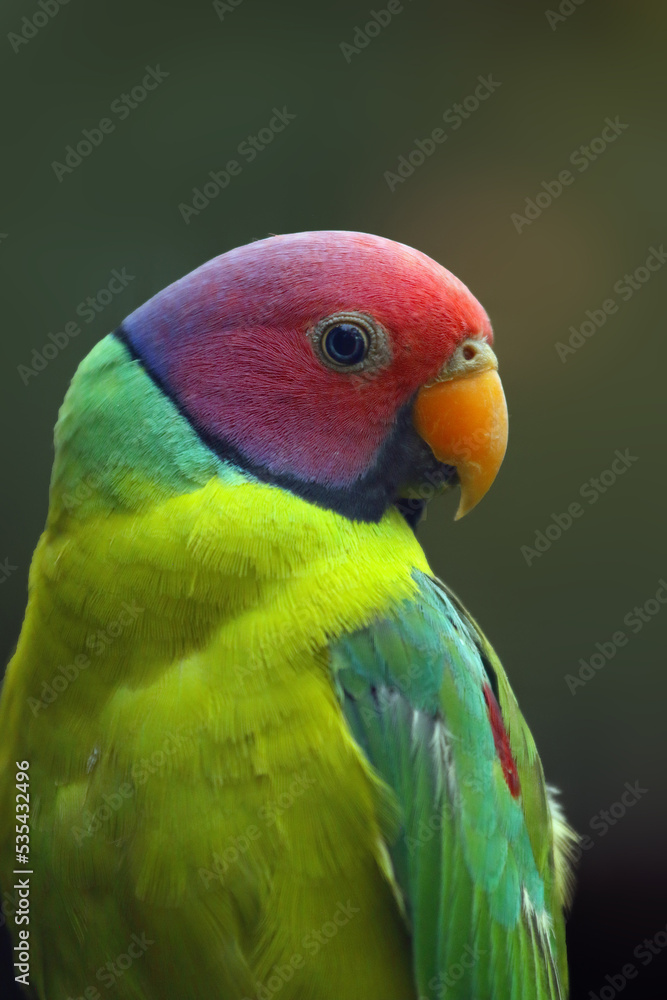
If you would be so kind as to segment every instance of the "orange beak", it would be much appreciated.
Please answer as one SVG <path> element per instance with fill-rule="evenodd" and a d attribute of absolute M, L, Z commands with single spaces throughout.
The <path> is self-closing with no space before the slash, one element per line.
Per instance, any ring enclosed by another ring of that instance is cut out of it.
<path fill-rule="evenodd" d="M 501 382 L 496 369 L 489 364 L 481 370 L 453 374 L 422 388 L 417 395 L 413 416 L 414 423 L 418 433 L 429 445 L 439 461 L 456 467 L 461 489 L 460 501 L 455 520 L 461 518 L 479 502 L 489 489 L 498 472 L 506 451 L 508 435 L 508 416 L 506 402 Z M 485 344 L 483 354 L 495 358 L 490 348 Z"/>

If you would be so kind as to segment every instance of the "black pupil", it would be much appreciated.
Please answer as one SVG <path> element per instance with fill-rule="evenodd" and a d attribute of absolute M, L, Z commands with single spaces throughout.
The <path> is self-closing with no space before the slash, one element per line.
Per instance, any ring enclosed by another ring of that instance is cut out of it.
<path fill-rule="evenodd" d="M 334 362 L 344 365 L 354 365 L 363 360 L 367 350 L 367 341 L 361 330 L 352 323 L 342 323 L 331 328 L 325 335 L 323 345 L 325 352 Z"/>

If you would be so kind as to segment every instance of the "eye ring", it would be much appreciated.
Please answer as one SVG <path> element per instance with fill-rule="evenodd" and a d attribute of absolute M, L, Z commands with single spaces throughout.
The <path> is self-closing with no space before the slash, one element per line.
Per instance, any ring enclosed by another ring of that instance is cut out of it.
<path fill-rule="evenodd" d="M 366 371 L 370 368 L 379 367 L 390 359 L 386 334 L 371 317 L 355 312 L 339 312 L 323 319 L 310 331 L 308 335 L 321 362 L 331 369 L 342 373 Z"/>
<path fill-rule="evenodd" d="M 346 322 L 347 323 L 337 323 L 326 330 L 322 336 L 320 343 L 321 351 L 331 363 L 348 368 L 362 363 L 367 356 L 370 345 L 370 339 L 366 330 L 358 324 Z"/>

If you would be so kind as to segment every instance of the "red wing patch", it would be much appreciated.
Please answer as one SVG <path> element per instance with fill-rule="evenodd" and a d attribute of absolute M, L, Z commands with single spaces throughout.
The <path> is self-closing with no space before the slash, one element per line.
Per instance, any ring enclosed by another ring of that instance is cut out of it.
<path fill-rule="evenodd" d="M 493 736 L 496 752 L 502 766 L 504 776 L 509 789 L 513 797 L 517 798 L 520 793 L 520 783 L 515 761 L 512 754 L 508 736 L 502 717 L 501 711 L 497 701 L 489 685 L 484 685 L 484 695 Z"/>

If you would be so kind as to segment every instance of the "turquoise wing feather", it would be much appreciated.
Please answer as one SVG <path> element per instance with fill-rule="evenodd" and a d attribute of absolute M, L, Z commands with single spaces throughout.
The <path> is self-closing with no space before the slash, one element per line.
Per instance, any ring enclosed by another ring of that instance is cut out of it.
<path fill-rule="evenodd" d="M 562 910 L 567 896 L 567 852 L 573 837 L 555 806 L 551 808 L 536 747 L 519 711 L 502 666 L 472 618 L 442 583 L 418 572 L 419 598 L 403 604 L 395 615 L 334 643 L 331 650 L 331 666 L 351 732 L 395 799 L 401 828 L 388 847 L 412 938 L 415 983 L 420 998 L 458 1000 L 555 1000 L 568 995 Z"/>

